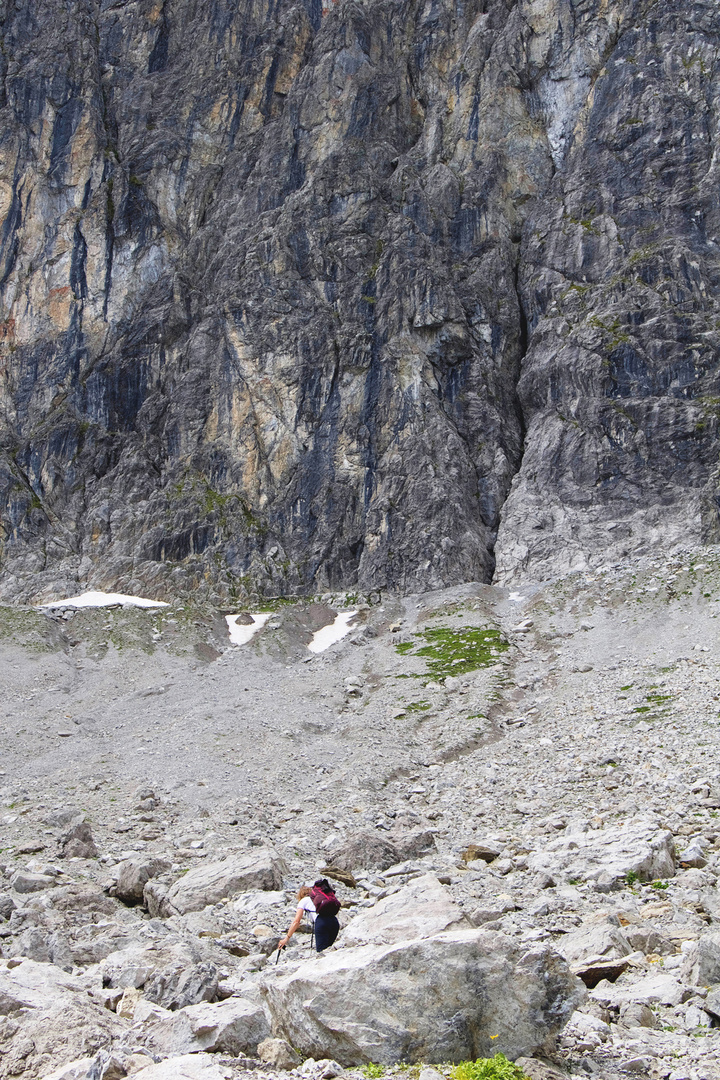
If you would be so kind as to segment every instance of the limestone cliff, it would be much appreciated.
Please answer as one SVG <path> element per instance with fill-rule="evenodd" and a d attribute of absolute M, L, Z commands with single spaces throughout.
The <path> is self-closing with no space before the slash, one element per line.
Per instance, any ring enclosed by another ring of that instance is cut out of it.
<path fill-rule="evenodd" d="M 218 599 L 255 590 L 271 593 L 342 587 L 420 589 L 464 580 L 539 575 L 655 543 L 717 537 L 718 381 L 718 62 L 720 15 L 714 3 L 665 0 L 121 0 L 6 0 L 1 4 L 0 107 L 0 487 L 3 595 L 26 599 L 88 584 L 168 594 L 200 587 Z"/>

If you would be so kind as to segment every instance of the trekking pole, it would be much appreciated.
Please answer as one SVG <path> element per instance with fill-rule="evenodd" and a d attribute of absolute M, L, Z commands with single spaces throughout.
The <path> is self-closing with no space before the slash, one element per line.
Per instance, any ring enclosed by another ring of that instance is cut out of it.
<path fill-rule="evenodd" d="M 311 933 L 310 946 L 312 952 L 312 950 L 314 937 L 314 922 L 311 929 Z"/>
<path fill-rule="evenodd" d="M 282 946 L 279 946 L 278 948 L 276 962 L 276 967 L 278 963 L 282 949 Z"/>

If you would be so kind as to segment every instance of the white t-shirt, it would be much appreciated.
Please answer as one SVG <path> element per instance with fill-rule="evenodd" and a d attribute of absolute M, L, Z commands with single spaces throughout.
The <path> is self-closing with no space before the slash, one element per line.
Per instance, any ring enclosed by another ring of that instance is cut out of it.
<path fill-rule="evenodd" d="M 303 898 L 299 903 L 298 907 L 304 911 L 309 917 L 312 924 L 316 921 L 317 913 L 315 907 L 309 896 Z"/>

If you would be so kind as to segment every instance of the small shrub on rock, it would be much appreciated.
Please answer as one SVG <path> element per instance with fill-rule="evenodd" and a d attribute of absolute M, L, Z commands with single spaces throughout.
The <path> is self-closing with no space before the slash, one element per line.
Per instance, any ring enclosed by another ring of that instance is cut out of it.
<path fill-rule="evenodd" d="M 530 1080 L 521 1067 L 509 1061 L 501 1052 L 490 1058 L 483 1058 L 472 1061 L 461 1062 L 453 1068 L 452 1073 L 453 1080 Z"/>

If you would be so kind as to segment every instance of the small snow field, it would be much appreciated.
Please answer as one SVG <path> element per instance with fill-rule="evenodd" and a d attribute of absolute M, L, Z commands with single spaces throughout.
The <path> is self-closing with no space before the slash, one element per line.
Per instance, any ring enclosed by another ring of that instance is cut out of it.
<path fill-rule="evenodd" d="M 333 623 L 326 626 L 314 633 L 312 642 L 308 646 L 309 651 L 316 654 L 323 652 L 336 643 L 343 639 L 353 628 L 349 625 L 359 612 L 355 611 L 339 613 Z"/>
<path fill-rule="evenodd" d="M 271 612 L 257 613 L 250 616 L 253 621 L 249 624 L 237 624 L 237 619 L 241 616 L 238 614 L 225 616 L 226 621 L 231 642 L 239 646 L 247 644 L 258 631 L 262 629 L 271 616 Z"/>
<path fill-rule="evenodd" d="M 97 608 L 121 605 L 125 607 L 153 608 L 168 607 L 166 602 L 119 593 L 106 593 L 98 591 L 89 591 L 82 594 L 62 600 L 54 601 L 38 605 L 39 609 L 73 608 Z"/>

